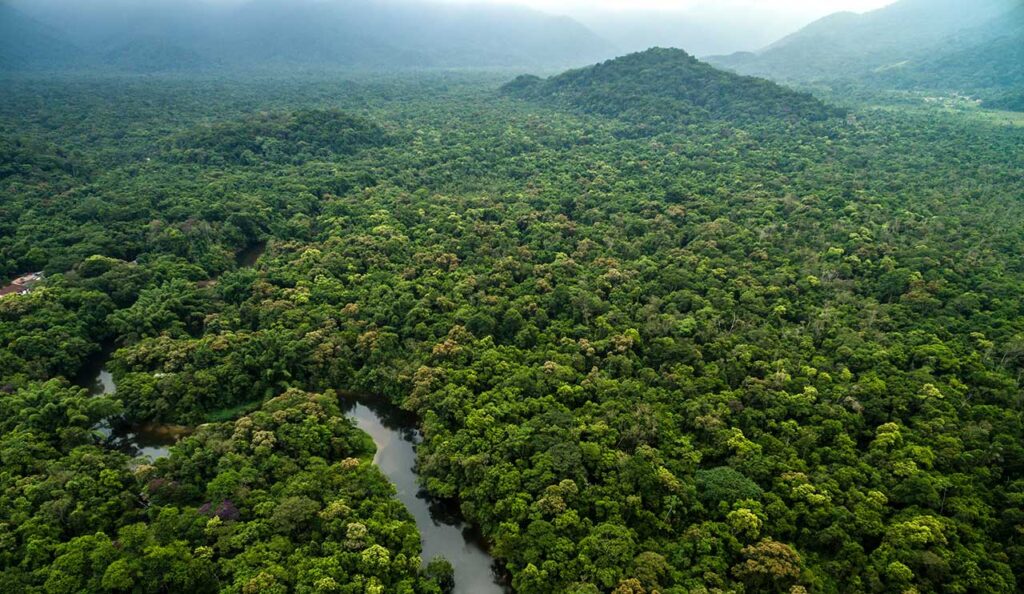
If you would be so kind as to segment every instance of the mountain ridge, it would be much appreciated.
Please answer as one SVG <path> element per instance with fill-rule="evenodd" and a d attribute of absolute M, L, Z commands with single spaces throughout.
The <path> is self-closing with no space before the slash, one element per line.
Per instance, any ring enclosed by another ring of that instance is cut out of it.
<path fill-rule="evenodd" d="M 1024 79 L 1024 59 L 1020 59 L 1018 49 L 1024 46 L 1024 7 L 1016 0 L 977 0 L 967 9 L 963 0 L 902 0 L 887 7 L 866 13 L 835 13 L 817 21 L 759 51 L 709 57 L 710 63 L 739 73 L 804 84 L 846 80 L 874 86 L 960 91 L 980 91 L 995 97 Z"/>
<path fill-rule="evenodd" d="M 75 62 L 75 54 L 77 49 L 73 44 L 62 39 L 60 32 L 26 15 L 6 2 L 0 2 L 0 70 L 16 71 L 37 69 L 56 62 L 71 64 Z"/>
<path fill-rule="evenodd" d="M 122 5 L 118 0 L 98 0 L 86 9 L 68 0 L 14 0 L 5 5 L 18 21 L 38 22 L 51 33 L 44 35 L 42 29 L 18 44 L 25 47 L 53 45 L 53 38 L 78 46 L 86 65 L 131 71 L 154 72 L 167 70 L 326 67 L 390 69 L 417 68 L 526 67 L 560 68 L 584 64 L 615 55 L 614 46 L 575 20 L 524 8 L 416 3 L 405 0 L 376 3 L 354 1 L 318 2 L 311 0 L 250 0 L 237 6 L 216 7 L 197 2 L 173 3 L 157 0 L 151 3 Z M 70 67 L 64 56 L 52 55 L 25 66 L 29 69 Z M 0 64 L 17 62 L 16 46 L 0 53 Z"/>

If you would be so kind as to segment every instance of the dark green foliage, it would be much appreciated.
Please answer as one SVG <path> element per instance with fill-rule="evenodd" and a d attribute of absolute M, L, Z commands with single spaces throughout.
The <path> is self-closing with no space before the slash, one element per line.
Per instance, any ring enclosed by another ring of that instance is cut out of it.
<path fill-rule="evenodd" d="M 55 381 L 33 385 L 0 400 L 0 455 L 4 463 L 0 478 L 0 518 L 4 529 L 0 559 L 0 583 L 7 592 L 133 592 L 304 591 L 442 593 L 434 578 L 450 579 L 439 565 L 421 576 L 418 539 L 414 523 L 393 497 L 394 489 L 370 462 L 363 438 L 341 414 L 334 394 L 316 395 L 290 391 L 266 403 L 261 410 L 231 423 L 206 426 L 174 448 L 171 457 L 156 464 L 128 466 L 126 457 L 97 446 L 89 427 L 117 412 L 116 402 L 106 398 L 89 398 L 85 391 Z"/>
<path fill-rule="evenodd" d="M 432 579 L 437 583 L 444 594 L 450 594 L 455 585 L 452 564 L 442 557 L 438 557 L 433 559 L 428 563 L 425 571 L 426 575 Z"/>
<path fill-rule="evenodd" d="M 456 499 L 522 594 L 618 592 L 1014 592 L 1024 571 L 1024 442 L 1019 381 L 1024 367 L 1022 130 L 957 114 L 854 109 L 851 116 L 801 124 L 771 110 L 738 120 L 656 92 L 633 112 L 611 101 L 619 91 L 614 67 L 593 109 L 580 113 L 576 85 L 539 103 L 498 97 L 493 79 L 427 78 L 385 84 L 287 81 L 217 90 L 216 85 L 68 83 L 16 85 L 0 113 L 20 147 L 1 207 L 18 219 L 0 243 L 19 263 L 37 257 L 55 272 L 34 294 L 0 299 L 0 588 L 5 591 L 206 590 L 439 592 L 450 575 L 441 561 L 421 569 L 416 530 L 370 462 L 367 440 L 340 414 L 330 388 L 374 393 L 416 414 L 422 426 L 418 471 L 432 495 Z M 196 429 L 165 460 L 145 465 L 98 445 L 88 429 L 109 416 L 183 421 Z M 110 365 L 119 392 L 92 402 L 65 382 L 108 335 L 117 343 Z M 378 123 L 388 140 L 349 151 L 314 125 L 293 126 L 306 113 Z M 262 126 L 283 128 L 287 151 L 251 151 L 245 166 L 232 159 Z M 174 156 L 173 143 L 201 137 L 213 158 L 189 161 Z M 726 76 L 722 106 L 747 111 L 746 84 Z M 641 127 L 637 123 L 684 102 L 695 119 Z M 270 242 L 256 262 L 236 262 L 236 253 L 260 238 Z M 67 171 L 57 156 L 81 153 L 89 178 Z M 135 125 L 130 136 L 109 115 L 109 101 Z M 519 79 L 518 94 L 544 88 L 550 81 Z M 690 69 L 688 56 L 649 54 Z"/>
<path fill-rule="evenodd" d="M 87 175 L 86 170 L 78 160 L 59 148 L 39 141 L 0 134 L 0 250 L 0 278 L 5 281 L 25 273 L 43 269 L 49 261 L 49 255 L 43 246 L 30 241 L 18 240 L 19 235 L 24 238 L 25 232 L 23 222 L 33 217 L 32 211 L 50 214 L 54 196 L 86 181 Z M 40 229 L 41 235 L 46 231 Z"/>
<path fill-rule="evenodd" d="M 1024 94 L 1018 95 L 1014 95 L 1010 94 L 1000 98 L 985 102 L 985 106 L 996 109 L 1001 109 L 1015 111 L 1024 111 Z"/>
<path fill-rule="evenodd" d="M 40 145 L 29 140 L 20 138 L 0 137 L 0 181 L 17 176 L 27 181 L 50 182 L 61 180 L 62 176 L 72 177 L 81 172 L 81 168 L 76 166 L 72 159 L 57 147 Z"/>
<path fill-rule="evenodd" d="M 106 335 L 106 319 L 115 307 L 108 296 L 101 292 L 56 286 L 39 289 L 29 295 L 0 297 L 0 367 L 4 381 L 19 384 L 29 379 L 40 380 L 57 376 L 74 377 L 90 355 L 100 351 L 96 341 Z M 55 278 L 51 283 L 60 285 Z"/>
<path fill-rule="evenodd" d="M 828 107 L 810 95 L 789 90 L 762 79 L 739 76 L 716 69 L 679 50 L 655 48 L 582 69 L 571 71 L 545 80 L 524 76 L 503 87 L 504 92 L 513 96 L 577 110 L 584 113 L 618 117 L 660 129 L 666 124 L 693 123 L 710 119 L 744 123 L 769 119 L 804 120 L 820 120 L 841 115 L 838 110 Z"/>
<path fill-rule="evenodd" d="M 299 164 L 314 159 L 333 159 L 339 156 L 350 155 L 362 149 L 382 146 L 390 141 L 387 134 L 375 123 L 334 110 L 308 110 L 291 113 L 263 114 L 240 121 L 199 128 L 172 141 L 170 158 L 212 165 L 258 165 L 267 162 Z"/>
<path fill-rule="evenodd" d="M 717 467 L 710 469 L 697 471 L 694 476 L 696 490 L 699 499 L 706 505 L 717 506 L 720 501 L 730 504 L 743 500 L 758 500 L 763 493 L 761 488 L 753 481 L 731 467 Z"/>

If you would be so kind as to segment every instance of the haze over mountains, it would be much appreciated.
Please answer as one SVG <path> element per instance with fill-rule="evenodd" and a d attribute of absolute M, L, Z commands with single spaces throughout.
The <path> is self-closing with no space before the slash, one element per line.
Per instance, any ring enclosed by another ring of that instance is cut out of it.
<path fill-rule="evenodd" d="M 7 4 L 0 3 L 0 70 L 17 70 L 38 68 L 57 63 L 66 62 L 73 56 L 74 46 L 60 39 L 61 33 L 34 20 L 27 17 Z"/>
<path fill-rule="evenodd" d="M 612 43 L 623 53 L 642 51 L 656 46 L 680 48 L 695 56 L 729 53 L 741 50 L 759 50 L 811 21 L 805 13 L 783 12 L 768 6 L 750 6 L 740 10 L 720 2 L 710 2 L 682 10 L 659 11 L 655 10 L 588 10 L 574 11 L 569 15 Z"/>
<path fill-rule="evenodd" d="M 11 32 L 0 46 L 0 65 L 7 69 L 65 68 L 82 66 L 107 67 L 148 72 L 221 68 L 264 68 L 299 66 L 329 66 L 363 68 L 556 67 L 586 64 L 615 54 L 614 46 L 574 20 L 513 6 L 449 5 L 399 1 L 391 2 L 291 0 L 251 0 L 241 4 L 215 5 L 207 2 L 159 0 L 144 3 L 121 0 L 101 0 L 85 3 L 62 0 L 15 0 L 0 6 L 3 31 Z"/>
<path fill-rule="evenodd" d="M 573 9 L 580 20 L 512 5 L 408 0 L 94 0 L 0 0 L 0 71 L 97 70 L 138 73 L 327 69 L 509 68 L 537 72 L 584 66 L 654 46 L 682 47 L 691 54 L 766 43 L 768 34 L 795 24 L 765 6 L 746 11 L 705 8 L 673 11 Z M 959 92 L 984 99 L 989 106 L 1024 109 L 1024 4 L 1019 0 L 903 0 L 864 14 L 841 12 L 822 18 L 758 51 L 708 57 L 708 61 L 719 68 L 794 84 L 855 84 L 870 88 Z"/>
<path fill-rule="evenodd" d="M 795 7 L 783 1 L 752 5 L 745 0 L 686 0 L 657 7 L 639 2 L 622 6 L 607 2 L 511 0 L 143 0 L 0 0 L 0 27 L 11 31 L 0 43 L 0 68 L 24 70 L 89 66 L 145 72 L 260 66 L 331 65 L 343 67 L 547 67 L 552 70 L 571 65 L 581 65 L 656 46 L 679 47 L 697 56 L 763 47 L 827 10 L 824 5 Z M 835 0 L 839 2 L 876 3 L 881 0 Z M 535 8 L 515 8 L 518 2 Z"/>
<path fill-rule="evenodd" d="M 989 99 L 997 99 L 1020 88 L 1024 78 L 1024 5 L 1018 0 L 902 0 L 892 5 L 866 14 L 838 13 L 820 20 L 756 53 L 740 53 L 709 58 L 713 64 L 745 74 L 803 83 L 846 81 L 896 88 L 927 88 L 975 93 Z"/>

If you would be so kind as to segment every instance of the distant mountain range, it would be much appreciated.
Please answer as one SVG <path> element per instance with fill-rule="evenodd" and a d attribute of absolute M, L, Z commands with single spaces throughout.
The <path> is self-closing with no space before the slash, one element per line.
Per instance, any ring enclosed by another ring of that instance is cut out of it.
<path fill-rule="evenodd" d="M 666 126 L 712 120 L 740 123 L 771 119 L 813 121 L 844 115 L 841 111 L 826 105 L 809 94 L 790 90 L 764 79 L 742 76 L 720 70 L 700 61 L 681 50 L 656 48 L 544 79 L 533 76 L 521 76 L 502 88 L 510 96 L 586 113 L 619 118 L 656 131 Z"/>
<path fill-rule="evenodd" d="M 970 89 L 997 93 L 1002 90 L 1024 96 L 1024 3 L 1013 10 L 979 26 L 966 29 L 944 41 L 942 50 L 920 57 L 907 67 L 883 72 L 881 78 L 895 84 L 936 88 L 949 88 Z"/>
<path fill-rule="evenodd" d="M 0 2 L 0 70 L 19 70 L 39 68 L 55 63 L 72 63 L 75 55 L 74 46 L 63 39 L 60 32 L 29 17 L 6 4 Z"/>
<path fill-rule="evenodd" d="M 218 69 L 321 67 L 371 68 L 564 67 L 589 63 L 615 55 L 615 47 L 573 19 L 552 16 L 526 8 L 354 0 L 252 0 L 236 5 L 216 5 L 192 0 L 132 2 L 124 0 L 10 0 L 0 6 L 0 69 L 29 70 L 91 67 L 143 72 Z"/>
<path fill-rule="evenodd" d="M 1007 95 L 1024 94 L 1024 4 L 1019 0 L 902 0 L 884 8 L 863 14 L 837 13 L 816 22 L 758 52 L 711 57 L 710 63 L 744 74 L 762 76 L 782 81 L 804 83 L 854 81 L 870 85 L 898 88 L 917 88 L 972 93 L 994 101 L 1004 100 Z"/>
<path fill-rule="evenodd" d="M 127 0 L 0 0 L 0 71 L 104 70 L 136 73 L 329 69 L 515 68 L 550 71 L 599 62 L 621 53 L 616 45 L 575 20 L 513 6 L 435 3 L 407 0 Z M 983 98 L 989 107 L 1024 110 L 1024 0 L 901 0 L 885 8 L 862 14 L 838 13 L 819 20 L 757 52 L 708 57 L 712 65 L 741 74 L 801 85 L 857 84 L 872 88 L 957 92 Z M 652 16 L 641 11 L 628 18 L 594 17 L 593 23 L 623 47 L 636 47 L 645 36 L 684 37 L 702 45 L 712 43 L 681 20 L 667 20 L 656 27 Z M 704 76 L 713 89 L 722 81 L 693 64 L 688 74 Z M 568 76 L 531 89 L 533 93 L 557 85 L 570 86 Z"/>

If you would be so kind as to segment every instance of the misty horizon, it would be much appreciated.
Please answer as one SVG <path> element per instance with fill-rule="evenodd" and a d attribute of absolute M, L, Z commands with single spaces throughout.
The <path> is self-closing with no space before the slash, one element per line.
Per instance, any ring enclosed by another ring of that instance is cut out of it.
<path fill-rule="evenodd" d="M 551 1 L 527 0 L 293 0 L 287 3 L 300 11 L 307 7 L 318 7 L 322 9 L 399 11 L 403 9 L 430 8 L 450 15 L 467 11 L 500 15 L 530 11 L 554 17 L 571 19 L 605 41 L 609 46 L 603 58 L 656 46 L 680 48 L 699 56 L 757 50 L 813 21 L 836 11 L 868 11 L 890 4 L 892 0 L 833 0 L 826 2 L 779 0 L 756 2 L 749 0 L 668 2 L 661 0 L 625 3 L 617 0 L 581 2 L 574 0 Z M 183 26 L 200 28 L 256 6 L 274 5 L 278 0 L 187 0 L 183 2 L 140 0 L 103 0 L 86 4 L 67 0 L 7 0 L 7 4 L 49 27 L 68 34 L 78 44 L 101 42 L 107 43 L 118 35 L 161 37 Z M 233 25 L 228 21 L 222 28 L 229 30 Z M 126 32 L 116 31 L 117 27 L 128 28 Z"/>

